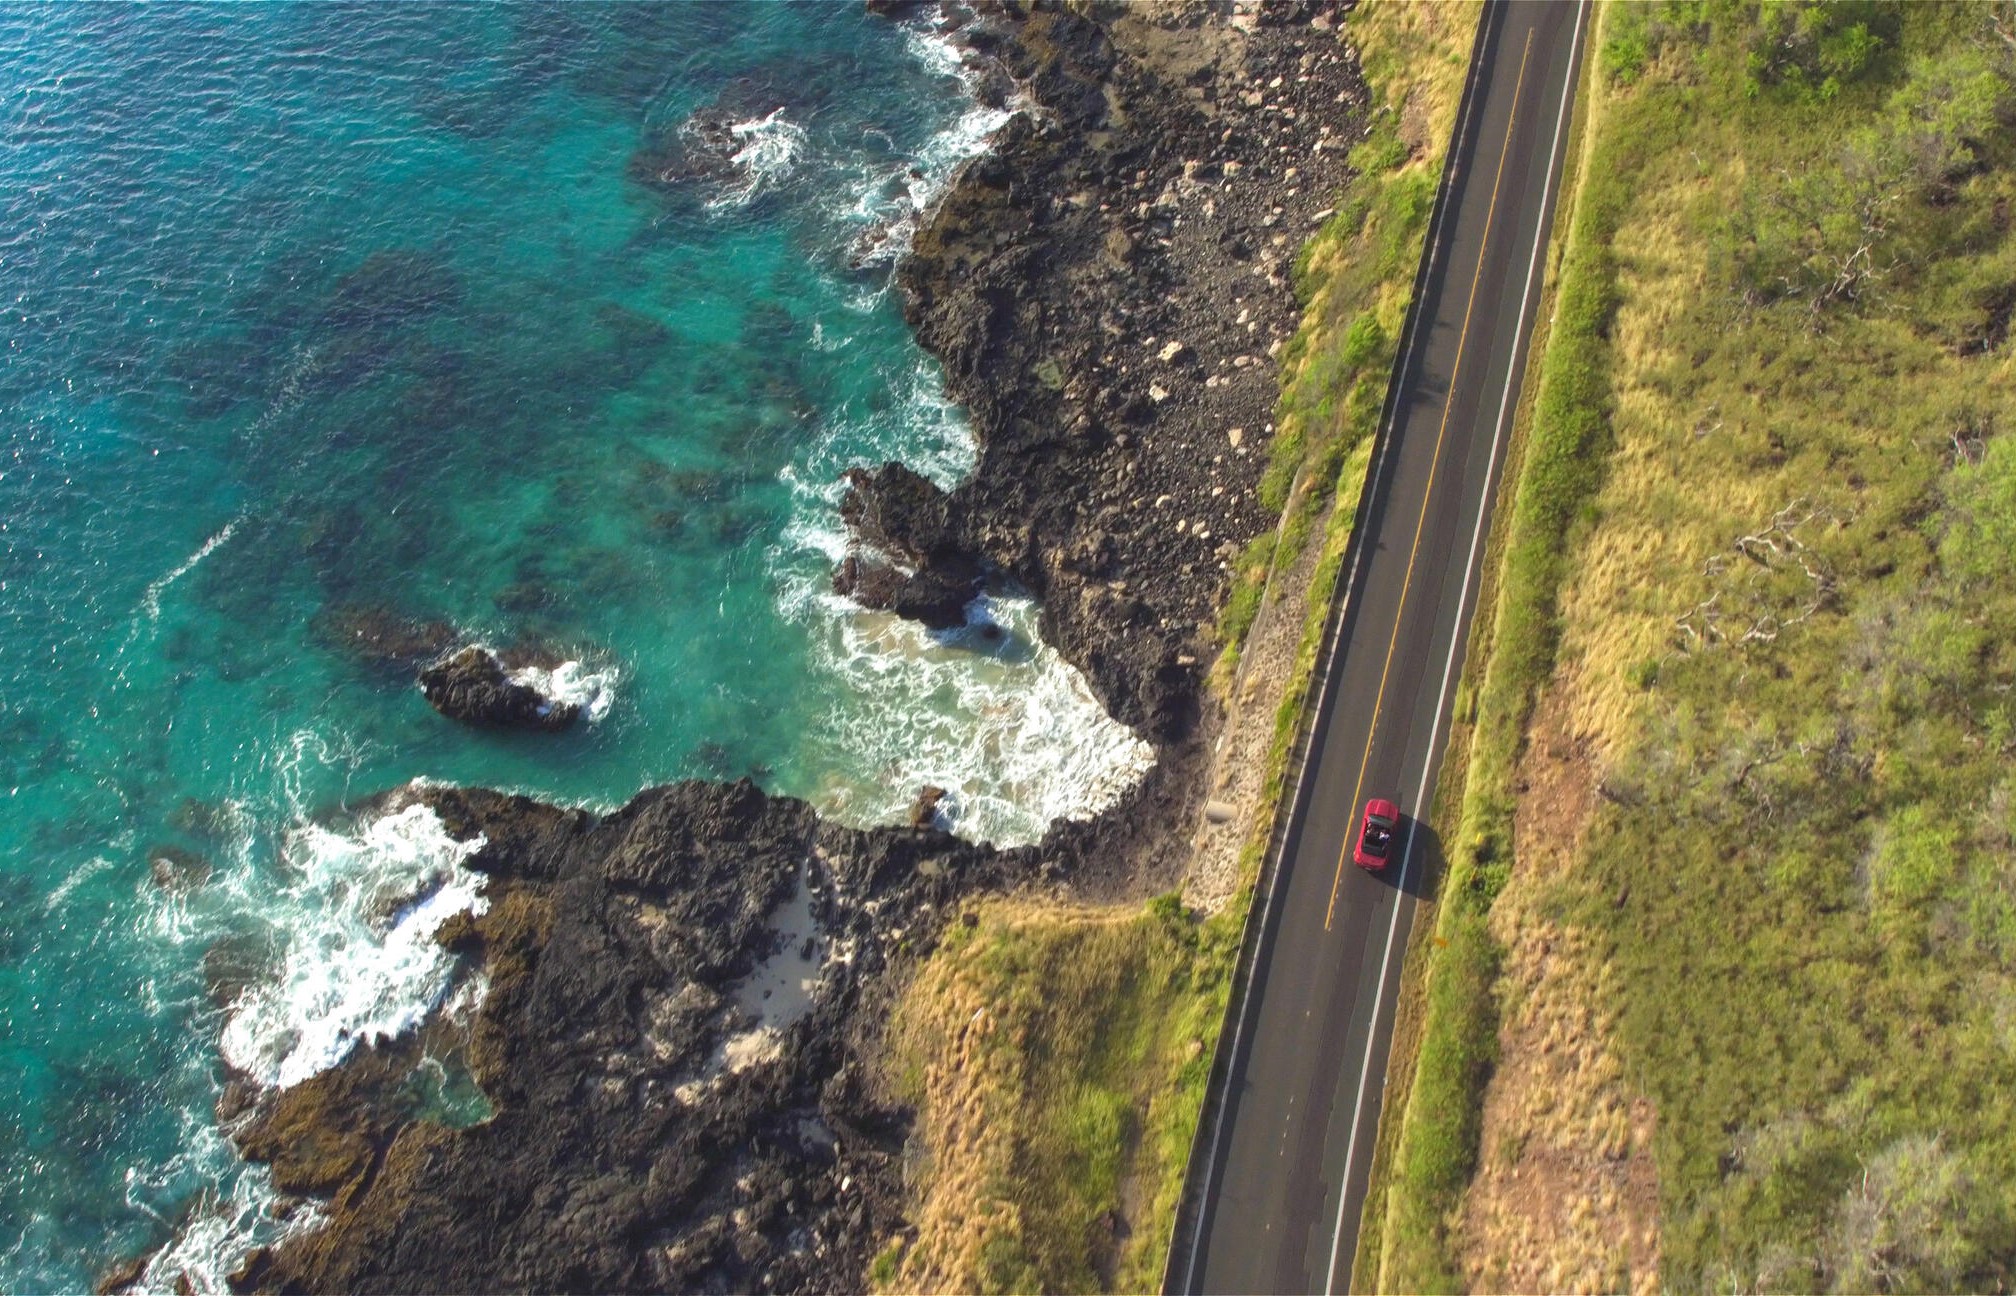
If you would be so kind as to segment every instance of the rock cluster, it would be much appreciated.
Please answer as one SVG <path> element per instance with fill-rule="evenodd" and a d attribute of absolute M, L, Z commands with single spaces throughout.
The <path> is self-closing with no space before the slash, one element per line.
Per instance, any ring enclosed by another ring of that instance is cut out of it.
<path fill-rule="evenodd" d="M 716 185 L 735 179 L 736 169 L 733 159 L 742 146 L 733 129 L 751 111 L 747 105 L 718 103 L 700 108 L 676 127 L 651 136 L 631 156 L 628 169 L 632 178 L 665 194 L 675 194 L 698 185 Z"/>
<path fill-rule="evenodd" d="M 233 1282 L 249 1290 L 809 1291 L 852 1286 L 900 1211 L 901 1115 L 878 1104 L 851 1049 L 857 1005 L 900 941 L 967 890 L 1030 871 L 1032 853 L 1002 854 L 936 832 L 858 831 L 822 824 L 804 802 L 766 797 L 752 785 L 690 782 L 649 790 L 606 818 L 491 792 L 431 788 L 423 793 L 455 835 L 487 839 L 468 863 L 489 876 L 487 913 L 455 921 L 442 939 L 486 970 L 490 988 L 462 1047 L 496 1114 L 459 1132 L 413 1116 L 400 1091 L 436 1037 L 359 1049 L 351 1061 L 279 1094 L 249 1099 L 239 1140 L 248 1155 L 271 1162 L 278 1188 L 329 1199 L 329 1225 L 274 1252 L 257 1253 Z M 789 938 L 769 925 L 778 906 L 803 884 L 829 951 L 811 1007 L 754 1060 L 738 1063 L 736 1043 L 755 1029 L 735 989 Z"/>
<path fill-rule="evenodd" d="M 843 476 L 849 486 L 839 509 L 853 536 L 853 549 L 834 573 L 834 589 L 867 607 L 893 611 L 939 630 L 963 625 L 965 607 L 980 593 L 985 578 L 980 564 L 958 544 L 949 527 L 945 495 L 935 485 L 904 465 L 890 462 L 871 473 L 855 467 Z"/>
<path fill-rule="evenodd" d="M 927 222 L 899 273 L 909 319 L 970 415 L 982 450 L 977 471 L 949 495 L 891 469 L 850 475 L 850 520 L 881 549 L 930 555 L 920 570 L 945 570 L 956 552 L 1012 577 L 1043 600 L 1043 635 L 1086 674 L 1111 712 L 1164 749 L 1191 734 L 1199 718 L 1201 634 L 1221 600 L 1229 558 L 1271 522 L 1254 500 L 1277 386 L 1272 356 L 1299 317 L 1289 274 L 1294 254 L 1347 179 L 1347 145 L 1360 135 L 1365 92 L 1353 53 L 1338 39 L 1334 4 L 1243 4 L 1230 23 L 1201 7 L 1119 7 L 1097 20 L 1049 7 L 987 6 L 963 30 L 968 43 L 1000 62 L 1039 107 L 1004 126 L 991 153 L 970 166 Z"/>
<path fill-rule="evenodd" d="M 569 727 L 582 713 L 577 704 L 550 696 L 514 675 L 531 666 L 551 672 L 574 656 L 534 636 L 521 637 L 500 651 L 471 642 L 467 633 L 444 619 L 419 620 L 390 608 L 372 605 L 342 605 L 320 615 L 314 627 L 324 643 L 376 672 L 414 677 L 426 700 L 444 716 L 478 727 L 552 732 Z"/>

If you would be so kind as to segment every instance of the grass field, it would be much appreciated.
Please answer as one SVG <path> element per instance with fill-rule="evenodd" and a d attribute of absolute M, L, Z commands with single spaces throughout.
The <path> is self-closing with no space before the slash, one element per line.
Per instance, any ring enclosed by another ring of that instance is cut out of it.
<path fill-rule="evenodd" d="M 1668 1286 L 1913 1290 L 2007 1286 L 2016 1188 L 2016 1114 L 1998 1096 L 2016 1058 L 2016 702 L 2016 444 L 2007 325 L 2016 297 L 2016 18 L 2005 5 L 1667 3 L 1613 9 L 1598 52 L 1601 104 L 1505 557 L 1490 672 L 1480 689 L 1457 872 L 1482 929 L 1478 958 L 1437 956 L 1431 980 L 1459 1066 L 1441 1067 L 1406 1201 L 1392 1204 L 1388 1248 L 1406 1216 L 1404 1286 L 1508 1283 L 1472 1194 L 1539 1162 L 1536 1142 L 1479 1128 L 1492 1099 L 1536 1064 L 1463 1026 L 1533 1012 L 1532 995 L 1579 995 L 1620 1065 L 1600 1082 L 1647 1106 L 1657 1188 L 1659 1280 Z M 1570 951 L 1602 975 L 1527 982 L 1475 974 L 1534 944 Z M 1612 1269 L 1561 1226 L 1555 1260 L 1599 1283 Z M 1585 807 L 1562 823 L 1519 793 L 1544 784 L 1555 804 Z M 1536 749 L 1536 703 L 1574 759 Z M 1433 1009 L 1413 1103 L 1430 1088 Z M 1479 1135 L 1505 1162 L 1478 1170 Z M 1579 1152 L 1601 1160 L 1594 1125 Z"/>
<path fill-rule="evenodd" d="M 1305 318 L 1282 358 L 1282 393 L 1262 496 L 1282 523 L 1243 554 L 1218 625 L 1220 687 L 1237 676 L 1242 645 L 1264 598 L 1293 599 L 1306 609 L 1287 683 L 1271 714 L 1273 741 L 1242 864 L 1248 885 L 1217 915 L 1190 914 L 1174 897 L 1100 910 L 1002 898 L 978 906 L 913 973 L 887 1032 L 887 1085 L 918 1113 L 909 1183 L 912 1227 L 881 1251 L 867 1278 L 875 1291 L 1141 1291 L 1158 1286 L 1260 857 L 1267 843 L 1355 513 L 1469 53 L 1478 8 L 1367 0 L 1348 15 L 1347 32 L 1385 106 L 1351 160 L 1359 173 L 1295 266 Z M 1286 589 L 1291 573 L 1309 572 L 1306 588 Z"/>
<path fill-rule="evenodd" d="M 895 1091 L 919 1109 L 921 1144 L 929 1153 L 913 1180 L 921 1209 L 914 1242 L 895 1244 L 872 1277 L 878 1289 L 905 1291 L 1141 1291 L 1158 1285 L 1166 1245 L 1238 936 L 1236 914 L 1200 920 L 1169 897 L 1127 914 L 996 901 L 978 908 L 974 926 L 954 925 L 891 1026 Z"/>

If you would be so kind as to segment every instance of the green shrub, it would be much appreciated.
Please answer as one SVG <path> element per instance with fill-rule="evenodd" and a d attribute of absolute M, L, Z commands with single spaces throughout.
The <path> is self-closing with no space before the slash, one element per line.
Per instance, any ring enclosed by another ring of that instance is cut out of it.
<path fill-rule="evenodd" d="M 1368 310 L 1354 319 L 1345 333 L 1339 354 L 1341 364 L 1347 369 L 1357 371 L 1384 351 L 1386 337 L 1373 311 Z"/>

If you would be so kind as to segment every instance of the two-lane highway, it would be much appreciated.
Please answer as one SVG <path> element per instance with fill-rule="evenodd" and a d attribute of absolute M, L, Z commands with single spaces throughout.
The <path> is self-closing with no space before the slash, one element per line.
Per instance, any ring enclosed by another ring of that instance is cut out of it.
<path fill-rule="evenodd" d="M 1477 569 L 1539 289 L 1588 3 L 1505 0 L 1489 6 L 1431 246 L 1433 258 L 1369 491 L 1302 784 L 1266 909 L 1256 970 L 1234 1005 L 1228 1090 L 1199 1147 L 1202 1205 L 1197 1228 L 1171 1258 L 1172 1287 L 1199 1292 L 1281 1293 L 1343 1290 L 1350 1273 L 1381 1105 L 1399 967 L 1421 883 L 1440 858 L 1424 827 L 1477 583 Z M 1380 877 L 1354 867 L 1348 856 L 1358 813 L 1372 795 L 1395 800 L 1409 820 L 1399 853 Z"/>

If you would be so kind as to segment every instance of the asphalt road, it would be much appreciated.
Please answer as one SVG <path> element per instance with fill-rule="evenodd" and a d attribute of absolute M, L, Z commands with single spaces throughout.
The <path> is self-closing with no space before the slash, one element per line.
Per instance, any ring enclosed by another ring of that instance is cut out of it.
<path fill-rule="evenodd" d="M 1192 1244 L 1172 1258 L 1172 1285 L 1183 1290 L 1238 1293 L 1334 1292 L 1348 1288 L 1383 1093 L 1399 968 L 1416 901 L 1442 856 L 1425 823 L 1476 589 L 1478 564 L 1537 299 L 1587 4 L 1535 0 L 1493 3 L 1433 243 L 1434 257 L 1368 498 L 1299 799 L 1269 903 L 1254 977 L 1233 1010 L 1238 1014 L 1223 1114 L 1198 1152 L 1206 1158 L 1201 1223 Z M 1374 795 L 1398 802 L 1408 829 L 1383 877 L 1360 870 L 1348 858 L 1359 808 Z"/>

